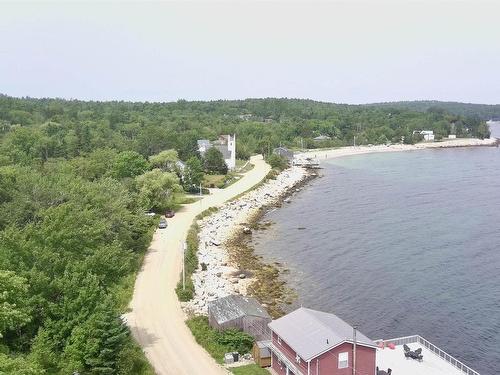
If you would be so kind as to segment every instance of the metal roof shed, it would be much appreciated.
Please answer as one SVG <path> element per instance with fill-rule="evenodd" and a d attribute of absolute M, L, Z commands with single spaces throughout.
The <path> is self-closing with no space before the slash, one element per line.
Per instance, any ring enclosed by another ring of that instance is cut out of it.
<path fill-rule="evenodd" d="M 210 326 L 218 330 L 223 330 L 231 328 L 240 329 L 249 334 L 258 340 L 270 339 L 270 333 L 267 325 L 271 322 L 271 317 L 255 298 L 236 295 L 230 295 L 208 303 L 208 317 Z"/>

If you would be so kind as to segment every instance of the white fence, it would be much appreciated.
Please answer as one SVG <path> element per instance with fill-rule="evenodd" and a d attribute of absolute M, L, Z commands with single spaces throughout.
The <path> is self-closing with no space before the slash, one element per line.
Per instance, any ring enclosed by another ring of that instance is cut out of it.
<path fill-rule="evenodd" d="M 412 335 L 414 336 L 409 336 L 386 340 L 376 340 L 375 342 L 378 344 L 382 342 L 387 343 L 393 343 L 396 345 L 400 345 L 412 343 L 418 343 L 438 356 L 445 361 L 449 363 L 460 370 L 465 374 L 470 375 L 480 375 L 479 373 L 464 364 L 455 358 L 439 348 L 422 337 L 418 335 Z"/>

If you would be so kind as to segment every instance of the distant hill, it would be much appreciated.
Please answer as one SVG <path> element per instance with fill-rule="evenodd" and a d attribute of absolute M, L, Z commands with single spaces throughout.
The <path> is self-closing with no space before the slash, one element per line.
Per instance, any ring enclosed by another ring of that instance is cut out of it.
<path fill-rule="evenodd" d="M 413 110 L 414 111 L 425 112 L 431 109 L 442 109 L 449 113 L 462 116 L 478 116 L 484 120 L 500 120 L 500 104 L 493 105 L 468 103 L 452 102 L 430 101 L 425 100 L 423 101 L 411 101 L 391 102 L 367 104 L 367 106 L 381 107 Z"/>

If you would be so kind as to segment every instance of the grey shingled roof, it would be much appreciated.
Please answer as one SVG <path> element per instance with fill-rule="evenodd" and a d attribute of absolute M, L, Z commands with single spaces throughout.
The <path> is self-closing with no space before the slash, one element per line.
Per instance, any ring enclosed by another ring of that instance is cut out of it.
<path fill-rule="evenodd" d="M 231 153 L 228 148 L 228 145 L 226 145 L 214 144 L 213 147 L 217 148 L 222 154 L 224 159 L 230 159 L 231 157 Z"/>
<path fill-rule="evenodd" d="M 209 314 L 215 318 L 218 324 L 220 324 L 246 316 L 254 316 L 266 318 L 270 320 L 270 316 L 258 302 L 257 300 L 251 297 L 245 297 L 238 295 L 229 295 L 229 296 L 217 299 L 208 303 L 208 308 Z"/>
<path fill-rule="evenodd" d="M 198 148 L 205 147 L 207 149 L 211 147 L 211 142 L 208 140 L 203 139 L 201 140 L 197 140 L 197 142 Z"/>
<path fill-rule="evenodd" d="M 313 310 L 301 307 L 291 313 L 271 322 L 269 326 L 280 338 L 296 351 L 299 356 L 307 362 L 322 353 L 346 341 L 352 342 L 353 328 L 341 319 L 333 314 Z M 367 337 L 358 331 L 357 334 L 357 343 L 361 345 L 376 347 L 375 343 Z"/>

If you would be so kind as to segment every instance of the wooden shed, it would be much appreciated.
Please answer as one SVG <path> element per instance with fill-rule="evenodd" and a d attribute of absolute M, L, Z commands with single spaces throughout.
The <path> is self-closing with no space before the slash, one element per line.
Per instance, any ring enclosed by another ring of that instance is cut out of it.
<path fill-rule="evenodd" d="M 271 367 L 271 352 L 268 346 L 268 344 L 272 341 L 268 340 L 269 341 L 256 341 L 253 346 L 252 351 L 252 355 L 257 365 L 261 367 Z"/>
<path fill-rule="evenodd" d="M 208 317 L 210 326 L 218 330 L 223 330 L 231 328 L 240 329 L 249 334 L 257 340 L 265 340 L 270 339 L 270 332 L 268 326 L 272 319 L 266 311 L 257 300 L 251 297 L 246 297 L 238 295 L 229 295 L 229 296 L 217 299 L 208 303 Z"/>

